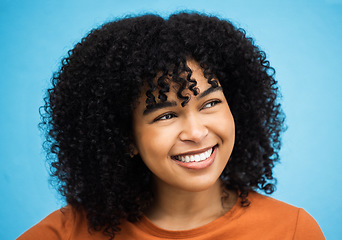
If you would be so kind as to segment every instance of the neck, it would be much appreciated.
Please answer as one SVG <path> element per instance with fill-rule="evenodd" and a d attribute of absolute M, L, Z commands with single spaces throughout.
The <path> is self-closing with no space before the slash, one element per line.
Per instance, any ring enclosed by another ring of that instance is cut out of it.
<path fill-rule="evenodd" d="M 237 195 L 234 191 L 224 190 L 220 180 L 218 180 L 211 188 L 198 192 L 191 192 L 175 188 L 162 186 L 162 183 L 155 183 L 155 196 L 154 201 L 151 206 L 146 212 L 146 216 L 156 225 L 162 228 L 170 230 L 183 230 L 195 228 L 206 224 L 215 220 L 223 215 L 233 207 L 237 199 Z"/>

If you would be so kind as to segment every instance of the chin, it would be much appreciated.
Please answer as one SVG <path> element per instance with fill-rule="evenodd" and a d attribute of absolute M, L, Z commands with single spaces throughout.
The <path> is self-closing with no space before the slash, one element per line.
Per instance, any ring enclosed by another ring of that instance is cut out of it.
<path fill-rule="evenodd" d="M 208 190 L 214 186 L 216 184 L 220 182 L 219 178 L 213 179 L 208 179 L 204 177 L 200 177 L 199 179 L 194 179 L 193 181 L 189 182 L 187 182 L 187 184 L 182 185 L 181 189 L 185 191 L 192 192 L 200 192 Z"/>

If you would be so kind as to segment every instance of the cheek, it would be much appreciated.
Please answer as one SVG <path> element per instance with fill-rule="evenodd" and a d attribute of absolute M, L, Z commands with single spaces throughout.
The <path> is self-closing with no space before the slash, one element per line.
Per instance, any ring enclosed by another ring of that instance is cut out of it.
<path fill-rule="evenodd" d="M 216 116 L 213 120 L 211 124 L 214 128 L 214 132 L 223 140 L 229 140 L 229 142 L 233 142 L 234 144 L 235 136 L 235 125 L 233 117 L 228 107 L 222 111 L 220 111 L 220 114 Z"/>
<path fill-rule="evenodd" d="M 172 139 L 175 137 L 171 134 L 175 132 L 167 128 L 157 129 L 151 127 L 139 132 L 136 137 L 138 150 L 144 162 L 154 161 L 157 157 L 159 159 L 168 155 L 170 150 L 172 146 Z"/>
<path fill-rule="evenodd" d="M 228 120 L 225 125 L 223 131 L 227 132 L 227 136 L 232 140 L 234 141 L 235 137 L 235 123 L 232 115 L 229 111 L 228 118 Z"/>

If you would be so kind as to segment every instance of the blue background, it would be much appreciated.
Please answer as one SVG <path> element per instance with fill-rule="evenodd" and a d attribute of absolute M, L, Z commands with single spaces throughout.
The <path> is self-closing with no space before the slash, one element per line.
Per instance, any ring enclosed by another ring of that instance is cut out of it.
<path fill-rule="evenodd" d="M 0 124 L 1 128 L 0 141 L 0 240 L 14 239 L 52 211 L 61 207 L 64 203 L 53 189 L 49 187 L 47 169 L 41 147 L 42 137 L 36 125 L 40 122 L 38 111 L 45 90 L 48 86 L 53 71 L 57 70 L 60 60 L 72 46 L 91 29 L 108 20 L 131 13 L 135 14 L 150 12 L 166 15 L 177 10 L 190 9 L 211 13 L 231 20 L 237 25 L 246 29 L 248 35 L 255 38 L 257 43 L 267 54 L 273 66 L 283 94 L 283 106 L 287 115 L 288 130 L 283 137 L 283 148 L 281 152 L 281 162 L 275 166 L 275 174 L 278 179 L 278 189 L 273 197 L 305 209 L 315 218 L 320 225 L 327 239 L 333 240 L 342 239 L 342 195 L 341 190 L 342 174 L 341 133 L 342 113 L 341 100 L 342 80 L 342 49 L 341 45 L 342 29 L 342 0 L 290 0 L 286 1 L 266 0 L 231 1 L 227 0 L 181 0 L 167 1 L 107 0 L 103 1 L 79 0 L 32 0 L 28 1 L 0 0 L 0 54 L 1 58 L 0 73 Z"/>

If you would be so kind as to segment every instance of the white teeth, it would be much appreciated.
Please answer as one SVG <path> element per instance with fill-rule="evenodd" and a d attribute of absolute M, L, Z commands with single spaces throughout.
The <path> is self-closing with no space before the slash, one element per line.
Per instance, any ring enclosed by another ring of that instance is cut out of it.
<path fill-rule="evenodd" d="M 214 149 L 210 149 L 205 152 L 198 154 L 190 155 L 176 156 L 175 158 L 180 161 L 185 162 L 197 162 L 202 161 L 208 158 L 212 154 L 212 150 Z"/>

